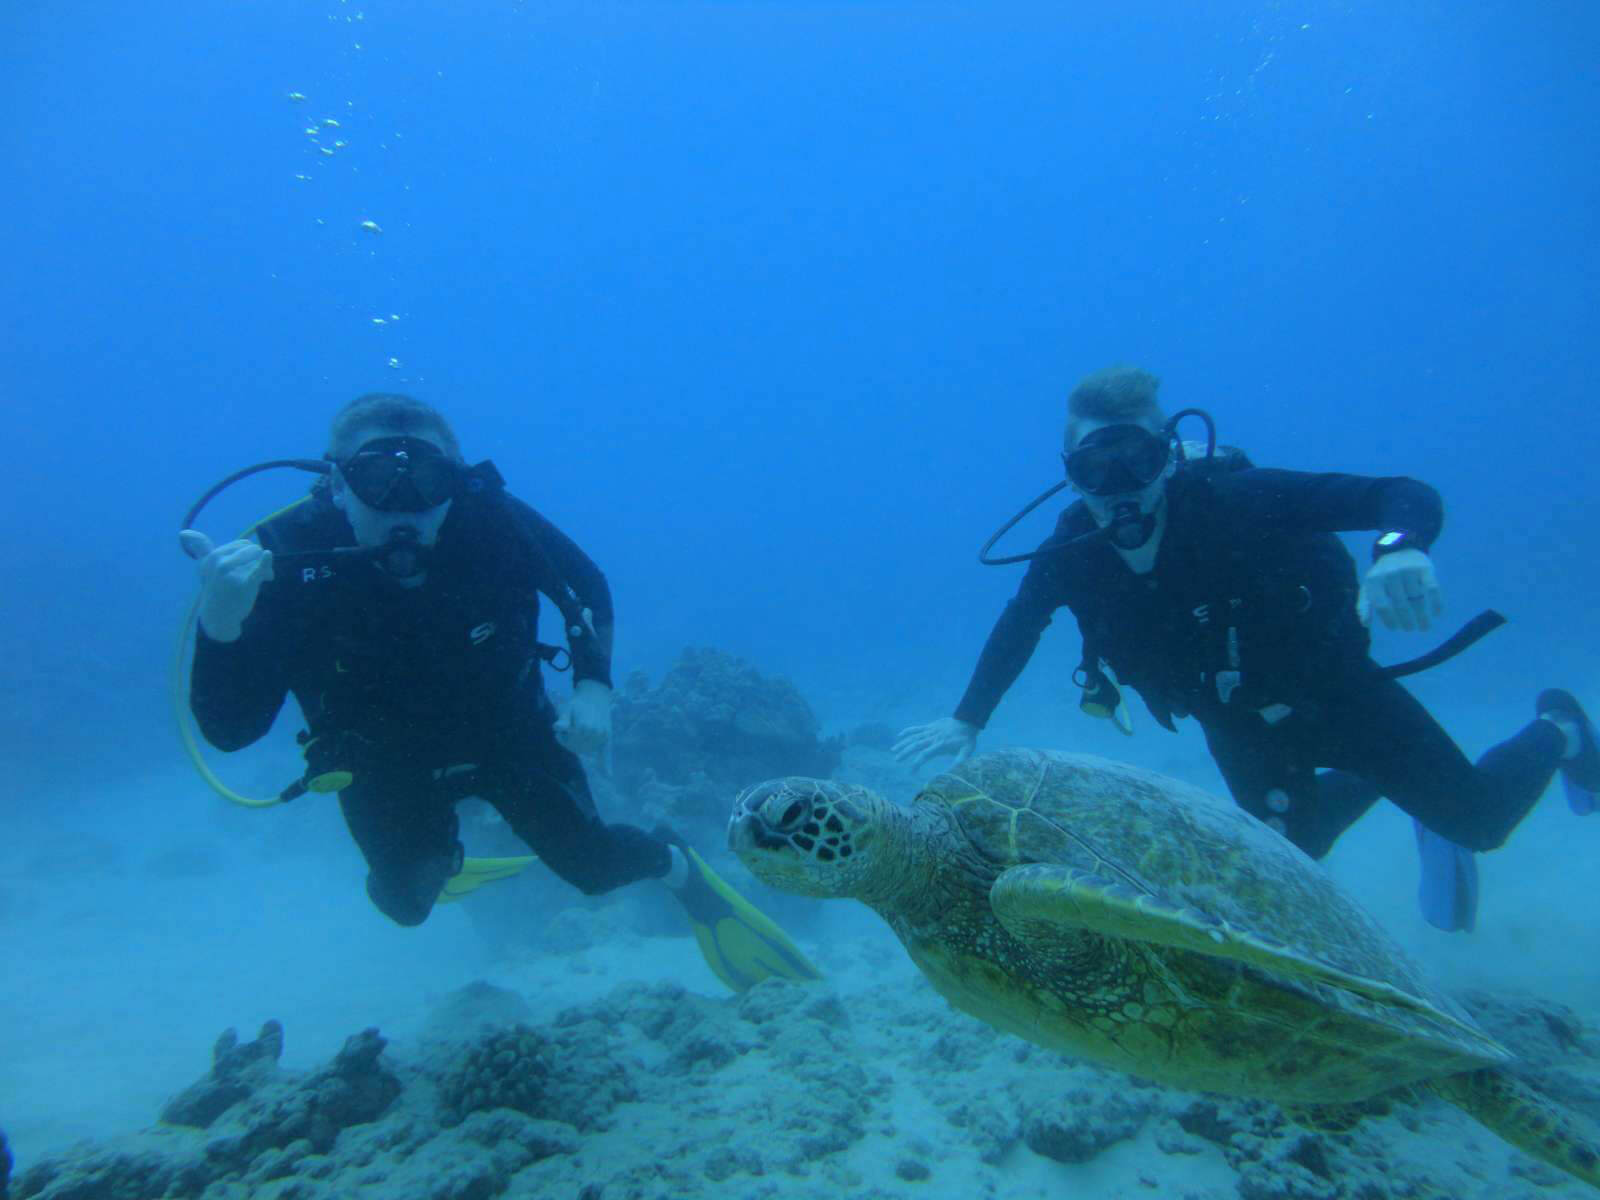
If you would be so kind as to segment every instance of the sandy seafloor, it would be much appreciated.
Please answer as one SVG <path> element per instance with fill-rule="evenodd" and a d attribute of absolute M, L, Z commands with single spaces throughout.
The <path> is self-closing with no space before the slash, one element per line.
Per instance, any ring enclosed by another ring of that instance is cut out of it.
<path fill-rule="evenodd" d="M 5 985 L 0 992 L 0 1120 L 22 1170 L 82 1138 L 104 1138 L 151 1126 L 163 1102 L 206 1071 L 213 1039 L 231 1025 L 247 1038 L 268 1017 L 286 1026 L 285 1069 L 308 1069 L 327 1060 L 351 1033 L 376 1025 L 402 1058 L 455 989 L 481 980 L 521 995 L 536 1027 L 585 1007 L 598 1020 L 627 1007 L 689 1005 L 742 1051 L 734 1067 L 682 1062 L 682 1049 L 624 1029 L 610 1049 L 651 1085 L 562 1168 L 548 1160 L 513 1179 L 508 1195 L 667 1196 L 804 1196 L 1167 1197 L 1428 1195 L 1496 1198 L 1590 1194 L 1520 1157 L 1456 1111 L 1429 1101 L 1407 1122 L 1393 1115 L 1368 1122 L 1345 1177 L 1280 1177 L 1249 1183 L 1209 1140 L 1187 1137 L 1171 1117 L 1189 1100 L 1157 1106 L 1135 1134 L 1074 1165 L 1029 1148 L 1027 1111 L 1090 1105 L 1150 1092 L 1005 1039 L 947 1008 L 922 981 L 888 931 L 860 906 L 766 898 L 828 975 L 806 1000 L 763 1000 L 807 1028 L 844 1027 L 808 1050 L 772 1048 L 674 925 L 670 900 L 654 885 L 638 885 L 597 904 L 541 883 L 524 939 L 497 926 L 491 938 L 461 905 L 441 909 L 419 930 L 394 928 L 366 904 L 360 861 L 328 803 L 253 813 L 226 807 L 176 766 L 170 775 L 115 784 L 65 816 L 40 803 L 33 823 L 0 849 L 0 907 Z M 1440 935 L 1423 924 L 1415 905 L 1416 864 L 1409 819 L 1384 805 L 1341 842 L 1327 865 L 1450 990 L 1477 988 L 1571 1007 L 1597 1039 L 1600 955 L 1593 887 L 1600 818 L 1574 818 L 1555 787 L 1505 850 L 1480 859 L 1485 893 L 1479 932 L 1469 937 Z M 844 1143 L 799 1166 L 776 1151 L 775 1114 L 863 1086 L 870 1094 Z M 1143 761 L 1216 787 L 1192 729 L 1181 740 L 1155 741 L 1144 719 Z M 1507 732 L 1504 706 L 1445 714 L 1464 744 L 1476 750 Z M 282 747 L 228 764 L 235 780 L 264 786 L 282 772 Z M 362 1194 L 429 1195 L 417 1182 L 366 1186 Z M 1027 740 L 1028 728 L 996 726 L 984 745 Z M 715 1180 L 702 1169 L 712 1147 L 722 1156 Z M 730 869 L 732 882 L 758 894 L 751 880 Z M 881 755 L 870 771 L 893 772 Z"/>

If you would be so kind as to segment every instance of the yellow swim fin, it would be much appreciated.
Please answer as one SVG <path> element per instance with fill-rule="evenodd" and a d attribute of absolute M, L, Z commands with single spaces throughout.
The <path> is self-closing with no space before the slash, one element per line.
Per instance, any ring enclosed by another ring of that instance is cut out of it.
<path fill-rule="evenodd" d="M 691 847 L 677 843 L 688 863 L 688 879 L 682 887 L 671 889 L 684 908 L 702 952 L 713 972 L 734 992 L 743 992 L 769 976 L 803 982 L 821 979 L 821 973 L 778 926 L 726 883 Z"/>
<path fill-rule="evenodd" d="M 535 855 L 497 858 L 464 858 L 461 869 L 445 883 L 437 902 L 442 903 L 460 900 L 485 884 L 512 877 L 538 859 Z"/>

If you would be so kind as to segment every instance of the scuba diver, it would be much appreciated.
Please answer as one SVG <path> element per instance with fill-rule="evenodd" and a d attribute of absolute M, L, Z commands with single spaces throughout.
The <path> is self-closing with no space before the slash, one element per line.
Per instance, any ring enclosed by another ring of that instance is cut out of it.
<path fill-rule="evenodd" d="M 996 533 L 980 556 L 985 563 L 1032 560 L 1019 588 L 994 626 L 954 715 L 901 731 L 894 753 L 917 766 L 948 752 L 963 760 L 1060 607 L 1072 610 L 1083 637 L 1083 658 L 1073 679 L 1083 690 L 1082 708 L 1133 732 L 1117 681 L 1136 690 L 1161 726 L 1193 715 L 1235 802 L 1317 859 L 1382 796 L 1414 817 L 1422 865 L 1421 903 L 1426 919 L 1446 931 L 1472 930 L 1477 898 L 1475 852 L 1497 849 L 1534 806 L 1559 769 L 1574 812 L 1592 812 L 1600 785 L 1600 752 L 1593 727 L 1573 695 L 1554 688 L 1537 697 L 1534 720 L 1473 764 L 1396 677 L 1435 665 L 1504 619 L 1487 612 L 1437 650 L 1409 663 L 1383 668 L 1368 656 L 1372 612 L 1390 628 L 1426 631 L 1443 606 L 1428 551 L 1442 527 L 1442 505 L 1435 490 L 1415 480 L 1254 468 L 1237 449 L 1218 450 L 1209 416 L 1193 408 L 1168 421 L 1157 403 L 1158 378 L 1137 368 L 1117 367 L 1086 376 L 1070 395 L 1063 456 L 1067 478 Z M 1069 484 L 1080 497 L 1061 514 L 1053 534 L 1032 554 L 992 560 L 987 552 L 1026 512 Z M 1378 531 L 1364 580 L 1335 532 Z M 1205 420 L 1210 437 L 1202 450 L 1178 439 L 1177 423 L 1191 414 Z"/>
<path fill-rule="evenodd" d="M 205 739 L 224 752 L 243 748 L 266 734 L 288 694 L 294 694 L 308 728 L 300 736 L 308 770 L 281 798 L 337 790 L 343 816 L 368 865 L 367 892 L 377 909 L 402 926 L 421 924 L 437 902 L 477 887 L 473 864 L 517 864 L 531 860 L 467 860 L 460 842 L 456 803 L 470 795 L 485 799 L 548 867 L 587 895 L 599 894 L 635 881 L 659 878 L 682 904 L 710 966 L 727 985 L 740 992 L 766 977 L 817 978 L 819 973 L 781 930 L 722 881 L 693 849 L 664 827 L 652 833 L 598 816 L 579 755 L 601 751 L 610 737 L 613 605 L 606 579 L 594 562 L 550 522 L 508 492 L 491 462 L 466 466 L 450 424 L 436 409 L 407 395 L 373 394 L 355 399 L 336 414 L 325 459 L 262 464 L 224 480 L 191 510 L 179 539 L 198 564 L 201 584 L 189 706 Z M 249 538 L 217 546 L 192 526 L 199 509 L 223 487 L 253 471 L 285 464 L 319 472 L 308 498 L 261 523 Z M 541 593 L 550 598 L 562 617 L 567 649 L 543 645 L 536 639 Z M 544 662 L 574 674 L 572 701 L 559 716 L 541 680 Z"/>

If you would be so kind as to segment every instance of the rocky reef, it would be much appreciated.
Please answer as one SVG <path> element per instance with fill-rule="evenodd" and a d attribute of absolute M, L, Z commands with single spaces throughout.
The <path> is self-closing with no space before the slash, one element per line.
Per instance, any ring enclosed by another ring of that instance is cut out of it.
<path fill-rule="evenodd" d="M 689 648 L 654 687 L 641 672 L 628 677 L 618 692 L 614 709 L 614 781 L 617 788 L 653 818 L 670 823 L 692 838 L 724 827 L 731 797 L 742 788 L 765 779 L 788 774 L 829 777 L 840 762 L 843 740 L 822 738 L 818 720 L 800 692 L 786 679 L 765 676 L 744 661 L 714 648 Z"/>
<path fill-rule="evenodd" d="M 402 1091 L 401 1081 L 380 1062 L 386 1042 L 373 1028 L 350 1037 L 335 1058 L 321 1069 L 303 1075 L 281 1072 L 277 1065 L 283 1042 L 283 1028 L 270 1021 L 255 1041 L 241 1045 L 231 1029 L 216 1040 L 211 1071 L 164 1106 L 161 1125 L 109 1144 L 86 1143 L 67 1155 L 46 1159 L 22 1173 L 15 1182 L 17 1197 L 50 1197 L 54 1200 L 147 1200 L 152 1197 L 258 1195 L 266 1185 L 301 1174 L 304 1161 L 325 1159 L 340 1143 L 344 1131 L 378 1122 Z M 279 1188 L 278 1195 L 307 1194 Z"/>
<path fill-rule="evenodd" d="M 355 1034 L 325 1067 L 296 1073 L 279 1066 L 284 1031 L 273 1022 L 251 1043 L 223 1034 L 208 1074 L 166 1106 L 161 1125 L 110 1143 L 89 1143 L 26 1167 L 12 1184 L 16 1200 L 245 1200 L 338 1200 L 363 1194 L 403 1200 L 569 1197 L 578 1200 L 759 1200 L 822 1197 L 862 1200 L 958 1195 L 1013 1200 L 1042 1194 L 1149 1195 L 1185 1200 L 1527 1200 L 1579 1192 L 1559 1174 L 1510 1152 L 1452 1108 L 1415 1094 L 1380 1102 L 1343 1128 L 1307 1127 L 1273 1105 L 1175 1092 L 1062 1059 L 951 1012 L 925 984 L 895 980 L 846 996 L 825 987 L 766 983 L 739 997 L 707 999 L 670 984 L 627 984 L 541 1024 L 506 1020 L 526 1010 L 520 996 L 480 982 L 446 997 L 415 1044 L 391 1048 L 374 1029 Z M 1525 1042 L 1526 1070 L 1566 1080 L 1569 1100 L 1590 1113 L 1600 1070 L 1592 1033 L 1575 1013 L 1539 1002 L 1482 998 L 1477 1013 L 1501 1037 Z"/>

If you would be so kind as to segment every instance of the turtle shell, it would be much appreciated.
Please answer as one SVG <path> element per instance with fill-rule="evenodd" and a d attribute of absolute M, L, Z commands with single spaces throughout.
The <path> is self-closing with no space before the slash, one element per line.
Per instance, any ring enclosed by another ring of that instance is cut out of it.
<path fill-rule="evenodd" d="M 1072 867 L 1178 907 L 1194 909 L 1264 942 L 1279 944 L 1362 979 L 1386 984 L 1451 1018 L 1448 1022 L 1415 1022 L 1414 1013 L 1394 1018 L 1432 1040 L 1442 1038 L 1491 1062 L 1497 1057 L 1489 1040 L 1472 1038 L 1470 1020 L 1432 985 L 1405 952 L 1309 858 L 1282 837 L 1240 809 L 1197 788 L 1145 770 L 1092 756 L 1018 749 L 982 754 L 931 780 L 916 802 L 945 807 L 980 858 L 992 865 L 995 876 L 1013 866 L 1039 862 Z M 1371 1004 L 1319 987 L 1322 1003 L 1360 1008 L 1371 1018 Z"/>

